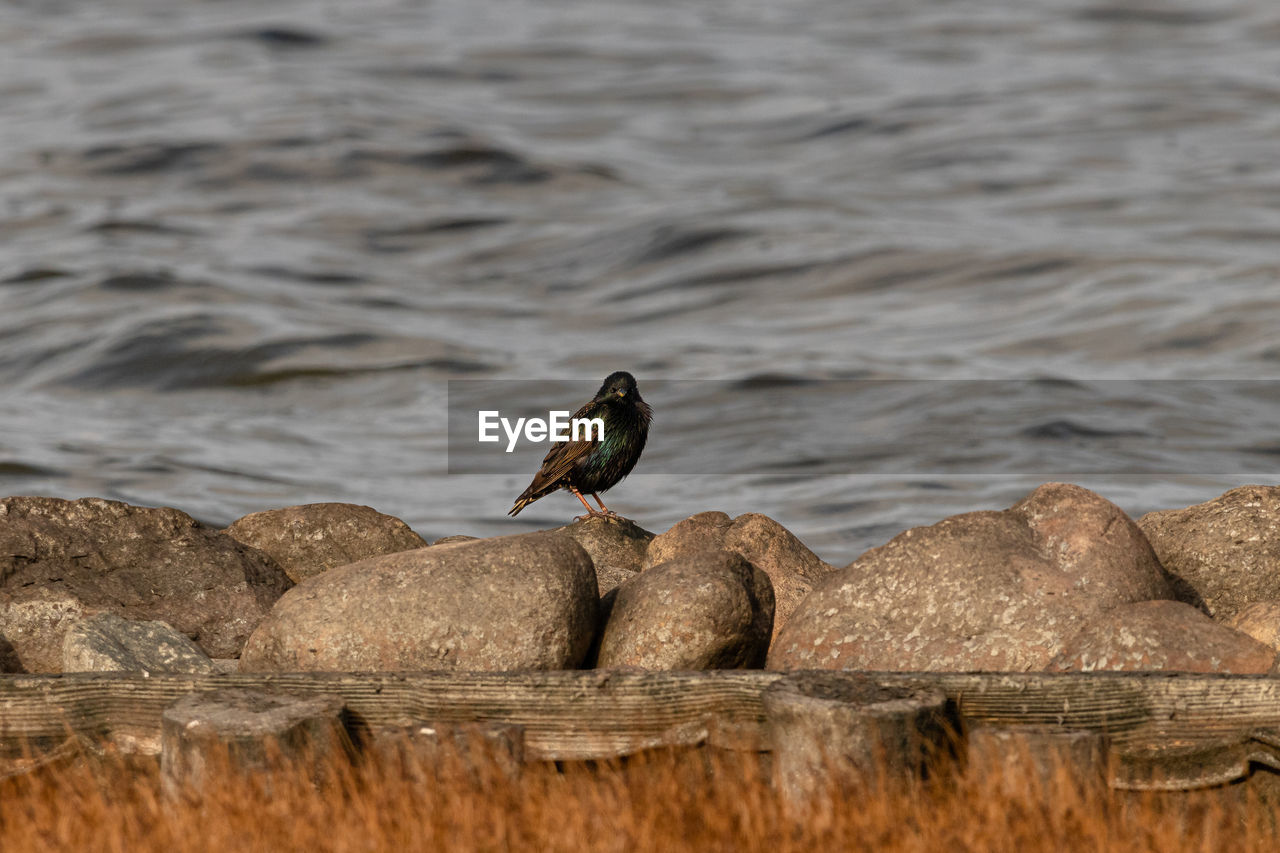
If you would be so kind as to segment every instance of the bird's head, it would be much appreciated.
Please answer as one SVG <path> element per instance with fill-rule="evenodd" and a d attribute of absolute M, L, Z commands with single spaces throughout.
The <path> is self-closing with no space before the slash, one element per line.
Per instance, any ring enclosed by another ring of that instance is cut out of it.
<path fill-rule="evenodd" d="M 611 374 L 605 379 L 596 396 L 597 401 L 632 401 L 640 399 L 634 377 L 630 373 L 623 371 L 618 371 Z"/>

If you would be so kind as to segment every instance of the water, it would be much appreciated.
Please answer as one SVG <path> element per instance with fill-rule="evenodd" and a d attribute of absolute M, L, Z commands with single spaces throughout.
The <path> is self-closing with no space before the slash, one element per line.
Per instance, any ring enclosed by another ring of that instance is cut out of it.
<path fill-rule="evenodd" d="M 786 524 L 827 559 L 842 564 L 905 527 L 969 509 L 1001 507 L 1059 473 L 1100 491 L 1132 513 L 1202 501 L 1236 484 L 1276 480 L 1274 396 L 1256 383 L 1188 381 L 1274 379 L 1280 367 L 1280 145 L 1280 9 L 1257 2 L 756 2 L 441 0 L 437 2 L 65 2 L 5 3 L 0 20 L 0 491 L 175 505 L 215 525 L 259 509 L 320 500 L 358 501 L 403 518 L 424 535 L 497 534 L 557 524 L 576 512 L 572 497 L 551 495 L 512 520 L 504 514 L 533 472 L 449 475 L 445 404 L 449 379 L 573 380 L 581 394 L 546 406 L 577 407 L 614 368 L 635 372 L 656 414 L 647 458 L 606 502 L 655 531 L 699 510 L 762 511 Z M 1045 393 L 1007 404 L 954 380 L 1147 379 L 1143 411 Z M 842 381 L 937 379 L 935 395 L 863 394 L 852 412 Z M 664 381 L 717 380 L 714 394 L 656 394 Z M 733 464 L 672 465 L 698 449 Z M 1077 449 L 1087 464 L 1055 461 L 1062 447 Z M 823 441 L 806 440 L 803 422 L 822 424 Z"/>

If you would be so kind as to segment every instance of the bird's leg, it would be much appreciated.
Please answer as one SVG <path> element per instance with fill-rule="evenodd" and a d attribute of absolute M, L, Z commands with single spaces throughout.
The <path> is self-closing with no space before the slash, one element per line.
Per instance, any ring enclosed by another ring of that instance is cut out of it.
<path fill-rule="evenodd" d="M 575 517 L 574 521 L 581 521 L 591 517 L 608 517 L 608 511 L 602 512 L 593 509 L 589 504 L 579 490 L 571 486 L 570 490 L 582 503 L 587 510 L 587 515 Z M 597 496 L 597 504 L 599 500 Z"/>
<path fill-rule="evenodd" d="M 593 491 L 592 496 L 600 508 L 601 512 L 604 516 L 617 519 L 622 517 L 617 514 L 617 513 L 608 509 L 602 502 L 598 495 Z"/>

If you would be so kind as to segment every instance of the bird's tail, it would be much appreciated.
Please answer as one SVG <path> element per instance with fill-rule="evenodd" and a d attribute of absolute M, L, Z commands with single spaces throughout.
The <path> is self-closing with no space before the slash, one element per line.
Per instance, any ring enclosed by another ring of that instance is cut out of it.
<path fill-rule="evenodd" d="M 513 517 L 517 515 L 523 508 L 537 499 L 536 497 L 527 497 L 523 495 L 515 502 L 513 507 L 508 514 Z"/>

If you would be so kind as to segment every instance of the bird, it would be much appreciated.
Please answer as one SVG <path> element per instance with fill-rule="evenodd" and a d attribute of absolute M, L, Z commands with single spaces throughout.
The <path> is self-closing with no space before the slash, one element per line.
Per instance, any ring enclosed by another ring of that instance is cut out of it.
<path fill-rule="evenodd" d="M 614 486 L 631 472 L 644 448 L 653 411 L 640 396 L 634 377 L 626 371 L 617 371 L 608 375 L 592 399 L 575 412 L 572 418 L 600 418 L 604 425 L 602 437 L 555 443 L 543 460 L 540 468 L 529 485 L 516 500 L 508 515 L 515 516 L 527 505 L 559 489 L 568 489 L 587 508 L 587 515 L 575 517 L 575 521 L 593 517 L 622 518 L 605 506 L 597 494 Z M 596 511 L 585 499 L 584 493 L 592 495 L 599 507 Z"/>

